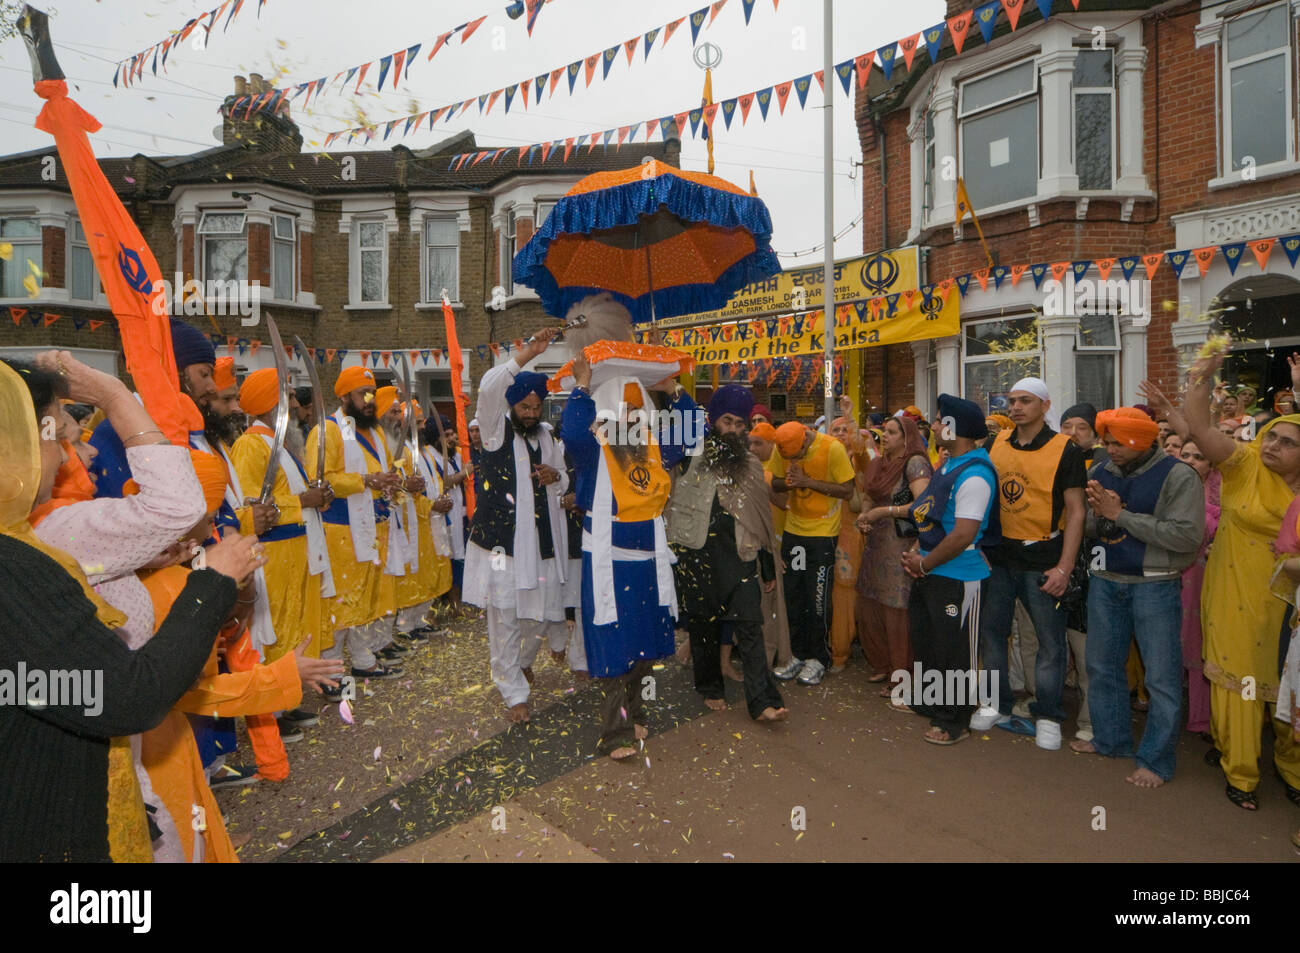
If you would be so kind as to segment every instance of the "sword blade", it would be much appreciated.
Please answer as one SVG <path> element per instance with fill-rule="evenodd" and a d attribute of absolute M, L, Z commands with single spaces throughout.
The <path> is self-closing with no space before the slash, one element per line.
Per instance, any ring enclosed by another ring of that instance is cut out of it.
<path fill-rule="evenodd" d="M 279 454 L 284 445 L 289 422 L 289 404 L 288 400 L 290 380 L 284 346 L 274 319 L 268 314 L 266 318 L 273 352 L 279 385 L 275 432 L 272 448 L 258 501 L 264 504 L 273 503 L 273 490 L 277 471 L 280 465 Z"/>
<path fill-rule="evenodd" d="M 311 360 L 306 347 L 299 336 L 295 335 L 293 339 L 296 346 L 302 354 L 308 355 L 305 360 L 313 394 L 313 411 L 317 426 L 323 428 L 325 417 L 324 410 L 324 401 L 318 372 L 315 366 L 315 362 Z M 326 445 L 322 428 L 318 434 L 316 482 L 324 482 L 324 477 Z"/>

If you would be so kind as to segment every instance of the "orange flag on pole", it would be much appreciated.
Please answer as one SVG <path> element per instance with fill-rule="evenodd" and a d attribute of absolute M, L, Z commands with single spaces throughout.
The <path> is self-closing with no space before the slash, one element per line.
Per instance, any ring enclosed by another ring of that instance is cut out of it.
<path fill-rule="evenodd" d="M 167 303 L 159 267 L 141 233 L 99 167 L 87 135 L 100 129 L 102 125 L 68 96 L 67 82 L 59 78 L 37 80 L 34 91 L 46 101 L 35 123 L 37 129 L 52 134 L 101 281 L 111 309 L 119 325 L 127 368 L 147 410 L 169 440 L 178 445 L 188 445 L 188 426 L 180 399 L 178 373 L 172 349 Z"/>
<path fill-rule="evenodd" d="M 450 379 L 456 414 L 455 420 L 461 457 L 464 464 L 470 463 L 470 443 L 468 434 L 467 413 L 469 398 L 463 391 L 462 380 L 464 365 L 455 324 L 455 316 L 445 292 L 442 297 L 442 305 L 450 366 Z M 466 514 L 472 518 L 475 507 L 473 481 L 466 481 L 463 485 Z"/>

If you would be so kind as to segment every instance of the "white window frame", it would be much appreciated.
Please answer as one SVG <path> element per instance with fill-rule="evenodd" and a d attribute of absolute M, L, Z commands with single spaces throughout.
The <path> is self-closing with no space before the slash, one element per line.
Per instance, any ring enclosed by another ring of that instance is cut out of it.
<path fill-rule="evenodd" d="M 207 243 L 209 239 L 227 240 L 233 237 L 242 237 L 245 245 L 246 271 L 243 281 L 248 282 L 251 264 L 248 260 L 248 216 L 242 208 L 209 208 L 200 210 L 196 234 L 198 242 L 196 268 L 205 284 L 209 281 L 226 279 L 219 279 L 207 273 Z M 206 226 L 209 215 L 230 215 L 239 217 L 241 225 L 239 230 L 209 230 Z"/>
<path fill-rule="evenodd" d="M 26 219 L 36 223 L 37 233 L 34 238 L 25 238 L 17 240 L 13 237 L 0 234 L 0 241 L 6 242 L 16 246 L 33 246 L 38 250 L 35 260 L 39 263 L 43 263 L 43 253 L 44 229 L 41 218 L 35 214 L 16 213 L 0 215 L 0 223 L 6 220 Z M 7 300 L 18 300 L 27 298 L 25 290 L 19 295 L 3 296 L 3 289 L 0 289 L 0 298 Z M 3 262 L 4 266 L 8 268 L 16 267 L 18 256 L 15 252 L 9 261 Z M 23 278 L 19 277 L 20 285 Z"/>
<path fill-rule="evenodd" d="M 1034 189 L 1029 194 L 1010 200 L 1012 204 L 1034 202 L 1042 175 L 1043 144 L 1042 113 L 1043 109 L 1039 65 L 1035 56 L 1028 56 L 1009 64 L 961 79 L 956 85 L 956 148 L 959 159 L 960 175 L 964 181 L 966 177 L 963 127 L 966 121 L 995 113 L 1031 100 L 1037 104 L 1034 173 Z M 1027 64 L 1031 67 L 1032 89 L 967 111 L 964 102 L 964 93 L 968 85 L 986 80 L 1002 73 L 1022 68 Z M 1001 207 L 1005 202 L 975 210 Z"/>
<path fill-rule="evenodd" d="M 269 271 L 271 285 L 270 298 L 291 304 L 295 302 L 299 284 L 298 231 L 298 224 L 295 216 L 280 212 L 273 212 L 271 218 L 270 237 L 271 241 Z M 288 253 L 290 261 L 289 275 L 290 285 L 288 295 L 279 295 L 275 286 L 276 280 L 276 256 Z M 281 223 L 287 223 L 289 234 L 287 238 L 280 236 L 280 227 Z"/>
<path fill-rule="evenodd" d="M 70 302 L 101 304 L 106 303 L 106 297 L 99 279 L 92 252 L 79 217 L 75 215 L 69 217 L 66 232 L 67 245 L 65 257 L 66 267 L 65 281 Z M 74 251 L 78 249 L 84 250 L 89 261 L 91 283 L 94 290 L 89 298 L 80 298 L 75 295 L 74 266 Z M 81 240 L 76 237 L 78 229 L 82 235 Z"/>
<path fill-rule="evenodd" d="M 388 253 L 388 223 L 385 217 L 370 217 L 358 215 L 352 219 L 350 242 L 350 307 L 357 309 L 382 309 L 390 307 L 388 296 L 389 276 Z M 363 301 L 362 296 L 362 251 L 381 251 L 383 299 L 379 301 Z M 364 249 L 361 244 L 362 225 L 379 225 L 383 237 L 379 248 L 368 247 Z"/>
<path fill-rule="evenodd" d="M 441 304 L 440 295 L 441 289 L 433 290 L 429 284 L 432 272 L 431 261 L 431 253 L 433 248 L 455 248 L 455 287 L 448 289 L 448 300 L 454 304 L 460 303 L 460 267 L 461 263 L 460 216 L 455 211 L 447 213 L 428 213 L 423 216 L 420 224 L 421 232 L 421 302 Z M 429 239 L 429 225 L 434 222 L 449 222 L 456 225 L 456 241 L 454 245 L 435 245 Z"/>
<path fill-rule="evenodd" d="M 922 163 L 922 197 L 921 220 L 927 221 L 933 216 L 937 194 L 935 179 L 938 173 L 937 163 L 936 128 L 935 110 L 927 106 L 922 112 L 921 121 Z"/>
<path fill-rule="evenodd" d="M 550 213 L 558 203 L 558 199 L 538 198 L 534 204 L 533 229 L 534 233 L 541 228 Z"/>
<path fill-rule="evenodd" d="M 1008 352 L 979 355 L 969 355 L 967 350 L 968 338 L 968 329 L 980 324 L 1000 323 L 1028 319 L 1032 321 L 1037 318 L 1033 311 L 962 321 L 960 333 L 961 349 L 960 353 L 961 367 L 961 395 L 967 394 L 967 369 L 969 365 L 975 364 L 1000 362 L 1023 355 L 1032 356 L 1037 359 L 1040 375 L 1044 366 L 1045 350 L 1041 325 L 1037 327 L 1037 348 L 1033 351 Z"/>
<path fill-rule="evenodd" d="M 1107 194 L 1113 190 L 1119 175 L 1118 140 L 1119 117 L 1118 110 L 1118 98 L 1116 94 L 1117 78 L 1117 47 L 1108 44 L 1103 50 L 1110 53 L 1111 85 L 1108 87 L 1077 87 L 1071 84 L 1071 155 L 1077 177 L 1079 171 L 1077 158 L 1078 130 L 1077 122 L 1078 114 L 1077 102 L 1080 95 L 1107 95 L 1110 101 L 1110 185 L 1103 189 L 1085 189 L 1080 184 L 1080 190 L 1096 194 Z M 1103 52 L 1089 47 L 1078 47 L 1078 53 Z"/>
<path fill-rule="evenodd" d="M 507 299 L 514 297 L 516 293 L 514 285 L 512 270 L 513 259 L 518 250 L 518 233 L 517 229 L 519 204 L 505 205 L 502 211 L 500 229 L 498 284 L 504 289 Z"/>
<path fill-rule="evenodd" d="M 1076 398 L 1078 398 L 1079 372 L 1077 359 L 1079 355 L 1095 354 L 1110 355 L 1114 361 L 1114 384 L 1110 399 L 1110 407 L 1099 407 L 1098 410 L 1111 409 L 1120 406 L 1120 398 L 1122 367 L 1120 358 L 1121 342 L 1120 316 L 1112 312 L 1099 312 L 1094 314 L 1080 315 L 1077 319 L 1076 339 L 1074 353 Z M 1091 345 L 1085 343 L 1082 323 L 1085 318 L 1108 318 L 1112 323 L 1114 345 Z"/>
<path fill-rule="evenodd" d="M 1295 160 L 1295 85 L 1294 44 L 1295 19 L 1290 15 L 1289 4 L 1284 2 L 1277 4 L 1265 4 L 1224 19 L 1223 41 L 1221 45 L 1221 91 L 1223 106 L 1223 155 L 1222 172 L 1227 177 L 1237 173 L 1232 167 L 1232 153 L 1231 80 L 1233 70 L 1275 57 L 1280 49 L 1283 53 L 1286 79 L 1286 106 L 1287 128 L 1284 158 L 1264 164 L 1270 166 Z M 1231 23 L 1254 17 L 1262 17 L 1275 8 L 1284 8 L 1287 29 L 1285 42 L 1279 45 L 1236 61 L 1229 61 L 1228 27 Z"/>

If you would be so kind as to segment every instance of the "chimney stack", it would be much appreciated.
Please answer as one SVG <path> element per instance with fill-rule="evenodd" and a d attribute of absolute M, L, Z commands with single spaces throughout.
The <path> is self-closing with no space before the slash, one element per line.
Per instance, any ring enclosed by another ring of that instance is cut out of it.
<path fill-rule="evenodd" d="M 247 92 L 247 83 L 245 77 L 241 75 L 236 75 L 234 78 L 234 91 L 236 96 L 244 96 Z"/>
<path fill-rule="evenodd" d="M 270 109 L 269 101 L 263 104 L 263 108 L 250 112 L 249 96 L 255 102 L 261 97 L 274 91 L 272 85 L 260 73 L 250 73 L 246 79 L 240 75 L 235 76 L 234 95 L 226 97 L 222 107 L 222 140 L 225 145 L 237 145 L 261 152 L 281 152 L 296 153 L 301 151 L 303 137 L 298 127 L 291 117 L 288 101 L 281 101 L 274 115 Z"/>
<path fill-rule="evenodd" d="M 252 87 L 253 94 L 258 95 L 265 93 L 267 91 L 263 76 L 256 73 L 250 73 L 249 77 L 249 81 Z"/>

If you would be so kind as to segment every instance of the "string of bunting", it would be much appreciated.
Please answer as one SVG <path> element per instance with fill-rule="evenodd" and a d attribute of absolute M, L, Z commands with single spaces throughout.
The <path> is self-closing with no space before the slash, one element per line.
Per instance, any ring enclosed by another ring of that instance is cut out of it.
<path fill-rule="evenodd" d="M 30 309 L 25 307 L 8 306 L 5 310 L 9 311 L 9 315 L 15 326 L 21 327 L 25 319 L 33 327 L 49 327 L 66 316 L 57 313 Z M 77 317 L 70 317 L 75 329 L 79 332 L 88 328 L 92 333 L 108 322 L 104 320 L 94 320 Z"/>
<path fill-rule="evenodd" d="M 503 100 L 506 114 L 516 98 L 521 100 L 527 109 L 530 85 L 535 104 L 547 89 L 553 99 L 561 77 L 567 75 L 569 92 L 572 96 L 578 78 L 585 70 L 585 86 L 589 87 L 601 65 L 601 80 L 606 80 L 622 49 L 631 67 L 638 43 L 645 39 L 645 60 L 662 29 L 665 43 L 680 24 L 689 18 L 694 45 L 707 16 L 709 26 L 728 0 L 721 0 L 690 15 L 574 62 L 539 75 L 441 107 L 328 134 L 324 146 L 345 135 L 350 143 L 359 134 L 372 141 L 380 126 L 384 127 L 383 141 L 387 140 L 399 123 L 404 123 L 402 137 L 418 131 L 427 117 L 430 131 L 438 120 L 448 121 L 459 112 L 462 116 L 476 101 L 481 115 L 489 112 L 498 100 Z M 866 85 L 872 68 L 879 68 L 888 82 L 899 60 L 911 72 L 917 50 L 924 47 L 932 64 L 937 62 L 946 41 L 953 57 L 962 55 L 972 24 L 977 25 L 986 45 L 991 41 L 1001 12 L 1013 32 L 1019 27 L 1021 13 L 1032 0 L 994 0 L 984 5 L 949 18 L 925 30 L 842 61 L 832 67 L 846 95 L 851 95 L 854 75 L 859 89 Z M 792 89 L 804 109 L 808 90 L 814 77 L 824 91 L 824 69 L 717 103 L 728 129 L 738 106 L 745 124 L 755 99 L 766 122 L 771 99 L 775 96 L 782 115 Z M 630 130 L 629 142 L 643 123 L 646 127 L 647 142 L 654 131 L 653 120 L 591 134 L 607 143 L 613 134 Z M 1051 16 L 1053 0 L 1035 0 L 1041 21 Z M 704 107 L 676 115 L 691 117 L 693 136 Z M 747 26 L 754 2 L 743 1 Z M 1076 11 L 1080 0 L 1070 0 Z M 712 129 L 712 115 L 707 124 Z"/>
<path fill-rule="evenodd" d="M 386 140 L 398 123 L 405 122 L 403 136 L 420 127 L 428 116 L 430 130 L 439 119 L 447 122 L 458 112 L 463 115 L 477 101 L 480 114 L 490 113 L 499 99 L 504 103 L 504 112 L 508 113 L 517 99 L 527 111 L 531 95 L 534 105 L 539 105 L 548 93 L 553 101 L 558 91 L 564 89 L 561 79 L 567 77 L 567 93 L 573 97 L 580 76 L 585 76 L 584 88 L 589 88 L 598 74 L 603 82 L 608 80 L 612 68 L 623 52 L 630 68 L 635 64 L 638 47 L 643 51 L 642 63 L 648 60 L 658 38 L 664 37 L 658 47 L 661 51 L 683 23 L 690 23 L 692 45 L 696 44 L 702 30 L 710 26 L 729 0 L 719 0 L 686 16 L 680 17 L 624 41 L 571 62 L 494 90 L 430 110 L 423 111 L 383 122 Z M 366 131 L 371 139 L 380 123 L 331 133 L 325 139 L 325 148 L 342 135 L 354 136 Z M 747 27 L 757 0 L 741 0 Z M 379 85 L 381 90 L 388 70 L 381 61 Z M 340 88 L 345 87 L 352 76 L 350 72 Z M 396 89 L 397 79 L 395 74 L 392 86 Z M 359 78 L 356 92 L 361 91 Z"/>
<path fill-rule="evenodd" d="M 215 22 L 225 16 L 222 33 L 228 29 L 230 22 L 244 7 L 246 0 L 226 0 L 219 7 L 192 19 L 169 36 L 136 54 L 115 64 L 114 85 L 128 87 L 143 78 L 146 65 L 151 63 L 150 70 L 156 77 L 160 58 L 165 73 L 168 54 L 201 27 L 204 31 L 204 50 L 210 39 Z M 542 6 L 554 0 L 516 0 L 502 10 L 510 19 L 517 19 L 527 12 L 526 26 L 530 37 Z M 428 61 L 455 36 L 459 36 L 463 45 L 490 16 L 486 15 L 439 34 L 432 50 L 428 57 Z M 395 61 L 397 65 L 396 74 L 402 74 L 402 62 L 408 58 L 412 60 L 423 44 L 417 43 L 380 60 L 385 69 Z M 349 79 L 360 69 L 363 78 L 374 61 L 347 71 Z M 316 83 L 325 84 L 323 79 L 300 85 L 301 90 Z M 265 4 L 267 0 L 257 0 L 258 16 Z M 382 75 L 377 87 L 382 89 L 383 81 Z M 395 74 L 394 89 L 397 82 Z"/>

